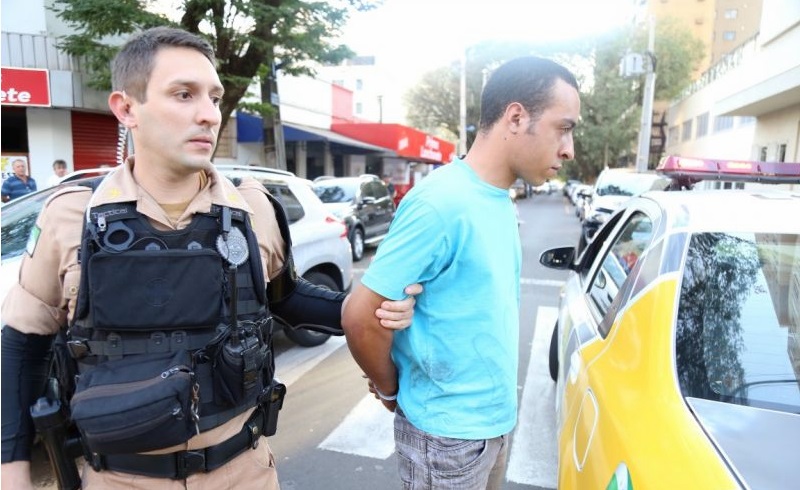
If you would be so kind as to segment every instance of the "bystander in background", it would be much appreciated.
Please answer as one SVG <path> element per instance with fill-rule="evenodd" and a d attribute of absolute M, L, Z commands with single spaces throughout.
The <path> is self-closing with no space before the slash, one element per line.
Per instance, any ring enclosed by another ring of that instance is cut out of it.
<path fill-rule="evenodd" d="M 25 159 L 17 159 L 12 162 L 13 174 L 6 179 L 3 183 L 1 192 L 2 196 L 2 202 L 7 202 L 37 190 L 37 185 L 35 180 L 31 177 L 27 175 L 27 165 Z"/>
<path fill-rule="evenodd" d="M 47 182 L 47 187 L 51 187 L 57 185 L 66 174 L 67 172 L 67 164 L 63 159 L 58 159 L 53 162 L 53 175 L 50 176 Z"/>

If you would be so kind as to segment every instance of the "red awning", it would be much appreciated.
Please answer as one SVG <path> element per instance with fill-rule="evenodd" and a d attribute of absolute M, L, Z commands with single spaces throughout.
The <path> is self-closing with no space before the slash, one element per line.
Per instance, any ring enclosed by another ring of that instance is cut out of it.
<path fill-rule="evenodd" d="M 416 129 L 398 124 L 360 123 L 333 123 L 330 130 L 348 137 L 392 150 L 399 156 L 410 160 L 434 163 L 448 163 L 456 157 L 454 144 L 444 140 L 425 133 Z"/>

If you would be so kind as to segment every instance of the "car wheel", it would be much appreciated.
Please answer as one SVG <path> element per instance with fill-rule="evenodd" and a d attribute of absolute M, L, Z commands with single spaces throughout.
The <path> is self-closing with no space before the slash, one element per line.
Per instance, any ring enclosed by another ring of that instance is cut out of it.
<path fill-rule="evenodd" d="M 549 372 L 551 377 L 553 381 L 557 381 L 559 365 L 558 356 L 558 329 L 557 324 L 553 327 L 553 332 L 551 338 L 549 350 Z"/>
<path fill-rule="evenodd" d="M 324 343 L 329 339 L 331 335 L 306 329 L 294 329 L 287 327 L 283 329 L 285 334 L 292 342 L 304 347 L 312 347 L 320 345 Z M 334 291 L 339 291 L 340 289 L 334 279 L 328 275 L 320 272 L 313 271 L 306 274 L 304 278 L 311 283 L 316 285 L 325 287 Z"/>
<path fill-rule="evenodd" d="M 351 240 L 352 256 L 354 261 L 358 261 L 362 259 L 364 255 L 364 238 L 363 231 L 359 228 L 355 228 L 353 231 Z"/>

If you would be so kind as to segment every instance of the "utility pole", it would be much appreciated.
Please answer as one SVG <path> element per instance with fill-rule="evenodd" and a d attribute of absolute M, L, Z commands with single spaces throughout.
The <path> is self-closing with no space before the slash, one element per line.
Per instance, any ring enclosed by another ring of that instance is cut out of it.
<path fill-rule="evenodd" d="M 266 154 L 267 166 L 283 170 L 287 170 L 285 142 L 281 121 L 280 108 L 277 79 L 277 67 L 274 60 L 270 68 L 270 72 L 266 79 L 262 83 L 262 102 L 271 105 L 273 110 L 272 114 L 264 118 L 264 150 Z"/>
<path fill-rule="evenodd" d="M 654 42 L 655 38 L 654 19 L 651 15 L 649 21 L 648 55 L 651 61 L 647 65 L 643 97 L 642 106 L 641 122 L 639 136 L 636 166 L 637 172 L 645 172 L 648 168 L 650 149 L 652 122 L 653 102 L 654 98 L 656 59 L 654 53 Z"/>

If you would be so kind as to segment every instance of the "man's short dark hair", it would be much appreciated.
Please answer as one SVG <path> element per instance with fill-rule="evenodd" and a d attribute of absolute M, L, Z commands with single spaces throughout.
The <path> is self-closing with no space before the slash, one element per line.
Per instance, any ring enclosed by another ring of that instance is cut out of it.
<path fill-rule="evenodd" d="M 128 40 L 114 59 L 112 63 L 112 91 L 124 91 L 130 96 L 141 102 L 146 100 L 147 83 L 152 72 L 153 63 L 158 50 L 163 47 L 184 47 L 194 49 L 202 54 L 216 67 L 214 50 L 208 42 L 197 35 L 180 29 L 167 27 L 154 27 L 141 32 Z"/>
<path fill-rule="evenodd" d="M 552 89 L 556 81 L 560 79 L 578 90 L 578 84 L 576 78 L 568 69 L 553 61 L 543 58 L 532 56 L 527 56 L 511 60 L 498 67 L 491 75 L 482 92 L 481 101 L 480 122 L 479 126 L 481 131 L 488 131 L 502 116 L 509 105 L 516 102 L 521 104 L 531 116 L 535 122 L 551 103 Z"/>
<path fill-rule="evenodd" d="M 62 159 L 56 159 L 53 163 L 53 165 L 52 165 L 54 169 L 57 167 L 67 167 L 67 162 Z"/>

